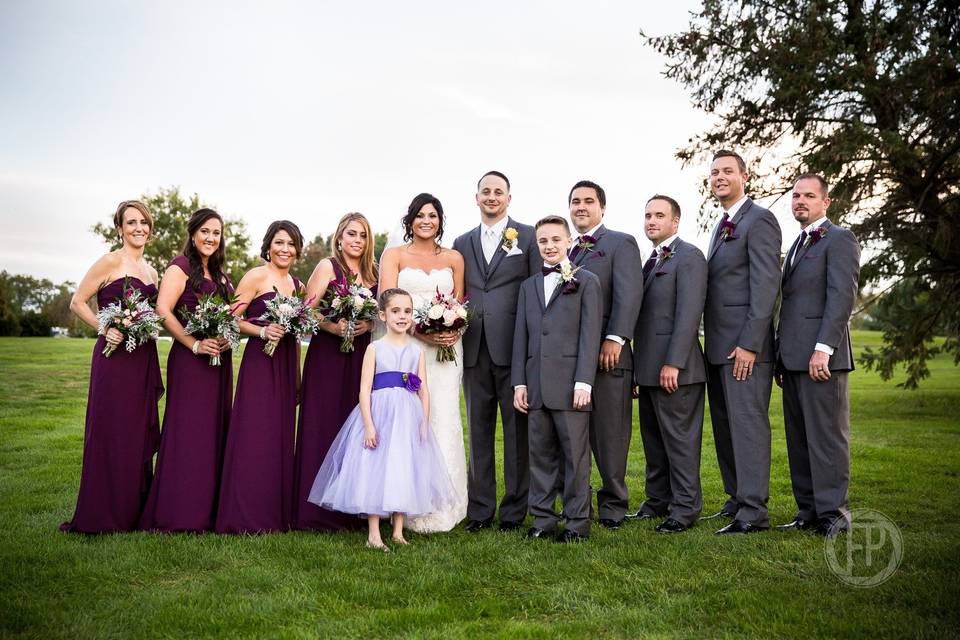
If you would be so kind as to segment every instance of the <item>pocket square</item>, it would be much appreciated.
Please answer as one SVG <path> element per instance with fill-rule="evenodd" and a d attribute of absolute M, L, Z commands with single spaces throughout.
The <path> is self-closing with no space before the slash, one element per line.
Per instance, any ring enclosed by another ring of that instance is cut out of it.
<path fill-rule="evenodd" d="M 519 246 L 515 245 L 509 250 L 504 246 L 500 247 L 506 252 L 506 257 L 518 255 L 522 255 L 523 253 Z"/>

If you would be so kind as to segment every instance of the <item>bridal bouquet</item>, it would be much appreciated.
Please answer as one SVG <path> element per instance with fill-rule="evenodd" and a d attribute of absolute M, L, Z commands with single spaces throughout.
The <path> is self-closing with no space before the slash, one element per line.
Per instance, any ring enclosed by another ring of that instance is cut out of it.
<path fill-rule="evenodd" d="M 371 290 L 359 283 L 357 275 L 352 274 L 332 281 L 328 290 L 327 294 L 321 302 L 323 316 L 329 321 L 335 323 L 343 320 L 347 320 L 347 329 L 341 342 L 340 351 L 346 353 L 354 351 L 354 330 L 357 322 L 373 320 L 377 316 L 378 306 Z"/>
<path fill-rule="evenodd" d="M 239 319 L 233 315 L 231 305 L 221 297 L 215 294 L 200 295 L 197 305 L 193 311 L 184 311 L 181 316 L 185 322 L 184 329 L 187 334 L 202 338 L 223 338 L 229 345 L 231 349 L 235 349 L 240 345 Z M 218 366 L 222 363 L 219 354 L 210 356 L 210 365 Z"/>
<path fill-rule="evenodd" d="M 266 310 L 258 319 L 281 325 L 287 332 L 296 335 L 298 340 L 307 335 L 314 334 L 319 330 L 319 320 L 314 310 L 309 307 L 313 299 L 305 300 L 303 294 L 296 291 L 290 296 L 281 295 L 278 290 L 274 287 L 275 295 L 272 299 L 266 301 Z M 264 353 L 272 358 L 279 341 L 269 340 L 264 347 Z"/>
<path fill-rule="evenodd" d="M 159 335 L 161 319 L 149 302 L 138 289 L 130 286 L 129 278 L 124 278 L 123 291 L 119 300 L 99 310 L 97 314 L 98 332 L 103 336 L 112 327 L 124 334 L 126 351 L 130 352 L 149 340 L 156 340 Z M 107 343 L 102 352 L 105 357 L 109 357 L 118 347 Z"/>
<path fill-rule="evenodd" d="M 469 321 L 469 314 L 466 301 L 461 302 L 451 293 L 441 293 L 439 287 L 435 296 L 414 310 L 415 331 L 425 335 L 440 332 L 459 330 L 465 330 Z M 439 346 L 436 358 L 437 362 L 451 362 L 456 360 L 454 347 L 450 346 Z"/>

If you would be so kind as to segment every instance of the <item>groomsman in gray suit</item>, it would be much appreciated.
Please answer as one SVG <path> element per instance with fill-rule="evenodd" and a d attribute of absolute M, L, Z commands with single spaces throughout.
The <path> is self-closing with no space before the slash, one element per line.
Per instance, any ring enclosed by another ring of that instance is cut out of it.
<path fill-rule="evenodd" d="M 497 485 L 494 450 L 498 405 L 503 429 L 503 467 L 505 490 L 500 506 L 500 530 L 514 530 L 521 527 L 527 512 L 529 461 L 526 416 L 514 410 L 511 378 L 514 321 L 520 284 L 532 274 L 539 272 L 541 261 L 535 244 L 533 227 L 516 222 L 506 215 L 511 200 L 509 180 L 502 172 L 490 171 L 482 176 L 478 184 L 476 199 L 481 219 L 480 225 L 456 239 L 452 247 L 463 255 L 465 266 L 465 290 L 473 317 L 463 338 L 464 364 L 464 391 L 470 440 L 468 483 L 468 506 L 466 531 L 474 532 L 491 527 L 497 506 Z"/>
<path fill-rule="evenodd" d="M 783 389 L 783 404 L 788 453 L 793 491 L 799 509 L 793 521 L 777 528 L 783 530 L 813 529 L 822 535 L 831 536 L 849 529 L 848 492 L 850 469 L 848 376 L 854 365 L 848 325 L 858 290 L 860 247 L 852 232 L 831 223 L 825 216 L 830 202 L 827 182 L 817 174 L 804 174 L 796 180 L 792 194 L 792 213 L 801 226 L 801 233 L 791 246 L 783 267 L 781 304 L 777 338 L 777 382 Z"/>
<path fill-rule="evenodd" d="M 573 268 L 567 257 L 571 239 L 567 221 L 557 216 L 547 216 L 536 224 L 537 241 L 542 263 L 541 271 L 524 282 L 519 292 L 513 349 L 512 378 L 515 390 L 514 405 L 518 411 L 529 414 L 530 472 L 529 509 L 534 520 L 527 537 L 540 538 L 552 535 L 559 521 L 554 506 L 562 472 L 564 511 L 567 521 L 563 532 L 554 539 L 562 543 L 582 541 L 590 535 L 590 474 L 589 421 L 592 387 L 596 373 L 601 331 L 601 293 L 598 278 L 587 270 Z"/>
<path fill-rule="evenodd" d="M 632 426 L 632 385 L 633 357 L 630 342 L 633 336 L 643 294 L 642 280 L 637 277 L 643 266 L 636 240 L 631 235 L 606 228 L 602 223 L 606 202 L 605 192 L 598 184 L 585 180 L 574 184 L 568 196 L 570 218 L 577 232 L 570 254 L 570 260 L 576 266 L 595 274 L 600 282 L 603 306 L 603 339 L 599 354 L 599 367 L 593 391 L 594 407 L 590 417 L 590 443 L 602 482 L 597 498 L 600 524 L 611 529 L 620 528 L 629 505 L 625 476 Z"/>
<path fill-rule="evenodd" d="M 655 195 L 646 203 L 644 231 L 655 248 L 643 268 L 644 292 L 634 343 L 641 346 L 634 355 L 634 378 L 638 388 L 640 428 L 646 459 L 646 499 L 638 513 L 639 519 L 668 516 L 655 530 L 662 533 L 679 533 L 693 526 L 702 509 L 700 462 L 706 376 L 703 354 L 699 340 L 699 329 L 707 290 L 707 264 L 702 252 L 695 246 L 681 240 L 677 234 L 681 215 L 679 204 L 669 196 Z"/>
<path fill-rule="evenodd" d="M 714 229 L 708 254 L 708 285 L 704 318 L 706 359 L 708 363 L 708 395 L 718 461 L 724 488 L 729 497 L 720 512 L 710 517 L 731 517 L 733 522 L 719 530 L 717 534 L 746 534 L 769 529 L 768 509 L 771 439 L 768 413 L 775 357 L 773 338 L 773 310 L 779 289 L 781 232 L 777 220 L 770 211 L 758 205 L 744 194 L 748 176 L 744 160 L 734 152 L 722 150 L 714 155 L 709 179 L 711 190 L 724 209 L 724 215 Z"/>

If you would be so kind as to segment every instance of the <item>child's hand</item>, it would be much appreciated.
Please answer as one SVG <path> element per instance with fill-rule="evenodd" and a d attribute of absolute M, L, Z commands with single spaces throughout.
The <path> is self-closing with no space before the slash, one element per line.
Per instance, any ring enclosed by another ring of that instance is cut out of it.
<path fill-rule="evenodd" d="M 514 391 L 514 405 L 515 409 L 525 414 L 528 412 L 529 405 L 528 402 L 527 390 L 526 386 L 517 386 Z"/>
<path fill-rule="evenodd" d="M 376 429 L 371 426 L 364 428 L 364 448 L 372 449 L 376 449 L 378 444 L 378 439 Z"/>
<path fill-rule="evenodd" d="M 421 423 L 420 428 L 420 442 L 422 443 L 427 440 L 428 431 L 429 427 L 428 422 L 425 418 Z"/>
<path fill-rule="evenodd" d="M 590 403 L 591 399 L 591 392 L 583 389 L 577 389 L 574 391 L 573 402 L 573 406 L 575 410 L 580 410 Z"/>

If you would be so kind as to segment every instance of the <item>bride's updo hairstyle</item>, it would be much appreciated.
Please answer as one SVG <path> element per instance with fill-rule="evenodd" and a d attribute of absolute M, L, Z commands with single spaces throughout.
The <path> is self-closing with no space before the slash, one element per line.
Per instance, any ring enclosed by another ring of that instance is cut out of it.
<path fill-rule="evenodd" d="M 438 213 L 439 225 L 435 240 L 437 244 L 439 244 L 444 231 L 445 218 L 442 205 L 436 197 L 428 193 L 421 193 L 415 197 L 409 205 L 407 214 L 402 219 L 402 224 L 404 228 L 404 242 L 409 242 L 413 237 L 413 223 L 421 209 L 428 204 L 432 204 Z"/>
<path fill-rule="evenodd" d="M 394 297 L 403 296 L 410 298 L 412 305 L 412 296 L 405 290 L 397 287 L 387 289 L 380 293 L 379 302 L 380 310 L 385 311 L 386 307 Z"/>

